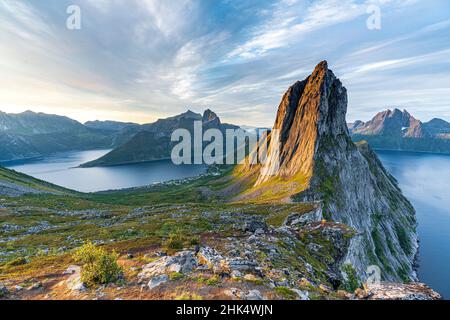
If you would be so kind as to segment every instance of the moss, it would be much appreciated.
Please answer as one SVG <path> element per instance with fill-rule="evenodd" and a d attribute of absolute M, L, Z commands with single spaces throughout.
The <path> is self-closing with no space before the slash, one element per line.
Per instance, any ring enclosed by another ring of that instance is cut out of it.
<path fill-rule="evenodd" d="M 220 282 L 220 280 L 218 276 L 214 276 L 210 278 L 205 281 L 205 284 L 209 286 L 217 286 Z"/>
<path fill-rule="evenodd" d="M 174 300 L 203 300 L 203 297 L 195 293 L 185 292 L 183 292 L 183 293 L 175 297 Z"/>
<path fill-rule="evenodd" d="M 297 295 L 294 291 L 286 287 L 276 287 L 275 290 L 276 293 L 284 299 L 287 300 L 293 300 L 297 299 L 298 296 Z"/>
<path fill-rule="evenodd" d="M 175 281 L 180 280 L 184 278 L 184 275 L 181 273 L 177 272 L 173 272 L 169 274 L 169 278 L 171 281 Z"/>
<path fill-rule="evenodd" d="M 8 267 L 12 267 L 24 265 L 28 263 L 27 259 L 23 257 L 18 257 L 8 262 L 5 266 Z"/>
<path fill-rule="evenodd" d="M 348 292 L 353 293 L 359 288 L 361 287 L 361 284 L 357 276 L 357 274 L 355 270 L 351 264 L 344 264 L 341 269 L 341 270 L 344 275 L 344 280 L 340 288 Z"/>
<path fill-rule="evenodd" d="M 401 247 L 404 252 L 409 255 L 411 252 L 412 248 L 410 240 L 405 229 L 402 227 L 398 225 L 395 225 L 395 230 Z"/>
<path fill-rule="evenodd" d="M 315 208 L 314 204 L 306 203 L 300 203 L 282 210 L 279 210 L 269 216 L 266 221 L 269 225 L 271 225 L 275 227 L 281 227 L 285 222 L 288 217 L 292 214 L 304 214 L 310 212 L 315 209 Z"/>

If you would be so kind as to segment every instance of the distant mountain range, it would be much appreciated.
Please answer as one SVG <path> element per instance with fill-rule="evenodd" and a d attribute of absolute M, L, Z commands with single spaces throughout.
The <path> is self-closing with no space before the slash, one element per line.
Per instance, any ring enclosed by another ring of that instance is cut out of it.
<path fill-rule="evenodd" d="M 405 110 L 393 109 L 395 110 L 387 110 L 379 113 L 371 120 L 367 122 L 359 121 L 349 124 L 349 129 L 352 135 L 352 139 L 356 142 L 366 140 L 374 149 L 384 149 L 406 151 L 450 153 L 450 123 L 440 119 L 434 119 L 428 122 L 424 123 L 418 120 Z"/>
<path fill-rule="evenodd" d="M 170 159 L 173 145 L 171 141 L 171 136 L 174 130 L 179 129 L 186 129 L 192 133 L 194 129 L 194 122 L 201 121 L 204 130 L 213 128 L 221 130 L 223 133 L 227 129 L 236 129 L 240 127 L 228 124 L 223 124 L 218 116 L 212 110 L 206 110 L 203 115 L 195 113 L 189 110 L 185 113 L 165 119 L 160 119 L 154 123 L 141 126 L 139 132 L 127 142 L 113 150 L 104 156 L 91 162 L 82 165 L 82 167 L 107 166 L 111 166 L 152 161 Z"/>
<path fill-rule="evenodd" d="M 77 150 L 84 150 L 106 148 L 113 148 L 122 142 L 130 138 L 131 132 L 120 130 L 112 131 L 84 125 L 67 117 L 27 111 L 19 114 L 8 114 L 0 111 L 0 161 L 6 161 L 31 158 L 43 156 L 58 152 Z"/>
<path fill-rule="evenodd" d="M 194 121 L 203 121 L 203 129 L 215 128 L 223 130 L 239 127 L 222 123 L 215 113 L 207 109 L 203 115 L 190 111 L 173 117 L 158 120 L 154 123 L 141 125 L 134 123 L 128 123 L 112 121 L 90 121 L 83 124 L 67 117 L 27 111 L 19 114 L 12 114 L 0 112 L 0 161 L 20 160 L 41 157 L 60 152 L 99 149 L 114 149 L 102 158 L 85 165 L 89 166 L 105 166 L 165 159 L 170 157 L 170 138 L 172 131 L 181 127 L 192 131 Z"/>
<path fill-rule="evenodd" d="M 34 158 L 48 155 L 59 152 L 99 149 L 114 149 L 110 153 L 99 159 L 83 165 L 87 167 L 96 166 L 109 166 L 158 160 L 170 158 L 171 145 L 170 136 L 174 129 L 183 128 L 192 132 L 194 121 L 202 121 L 204 129 L 215 128 L 223 131 L 229 128 L 240 128 L 233 125 L 222 123 L 219 117 L 210 110 L 206 110 L 203 115 L 189 111 L 179 115 L 165 119 L 160 119 L 154 123 L 141 125 L 134 123 L 128 123 L 112 121 L 90 121 L 83 124 L 67 117 L 27 111 L 19 114 L 9 114 L 0 111 L 0 161 L 7 161 Z M 348 125 L 352 138 L 355 142 L 366 141 L 375 149 L 384 149 L 408 151 L 450 153 L 450 123 L 440 119 L 434 119 L 428 122 L 424 123 L 416 119 L 406 111 L 395 109 L 381 112 L 368 122 L 358 121 Z M 254 131 L 253 128 L 243 128 L 250 132 Z"/>

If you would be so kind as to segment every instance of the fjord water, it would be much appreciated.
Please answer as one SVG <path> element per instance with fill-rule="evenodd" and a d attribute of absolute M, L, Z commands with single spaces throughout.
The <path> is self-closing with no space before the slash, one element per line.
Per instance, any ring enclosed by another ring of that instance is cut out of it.
<path fill-rule="evenodd" d="M 148 185 L 161 182 L 198 176 L 206 171 L 206 166 L 196 165 L 190 165 L 176 166 L 170 160 L 147 163 L 134 164 L 112 167 L 78 168 L 80 164 L 97 159 L 111 150 L 95 150 L 93 151 L 87 151 L 63 153 L 47 157 L 30 160 L 8 162 L 1 164 L 10 169 L 18 171 L 48 182 L 71 189 L 83 192 L 93 192 L 109 190 L 114 190 Z"/>
<path fill-rule="evenodd" d="M 427 284 L 450 300 L 450 155 L 389 151 L 376 151 L 387 170 L 397 179 L 405 195 L 415 207 L 419 224 L 418 231 L 420 239 L 419 268 L 419 276 L 421 281 Z"/>

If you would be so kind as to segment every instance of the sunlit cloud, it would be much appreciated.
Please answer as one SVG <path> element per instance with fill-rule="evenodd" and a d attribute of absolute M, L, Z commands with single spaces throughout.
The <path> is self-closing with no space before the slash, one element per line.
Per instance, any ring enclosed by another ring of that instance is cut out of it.
<path fill-rule="evenodd" d="M 200 112 L 206 108 L 213 108 L 225 121 L 266 127 L 272 124 L 279 101 L 287 87 L 308 75 L 317 62 L 327 58 L 331 67 L 349 89 L 349 119 L 365 119 L 388 106 L 399 105 L 412 110 L 420 118 L 439 116 L 450 118 L 448 113 L 450 61 L 450 21 L 446 14 L 450 9 L 449 1 L 351 0 L 290 0 L 206 1 L 184 0 L 177 1 L 155 0 L 76 0 L 82 11 L 82 30 L 70 31 L 65 27 L 66 9 L 73 1 L 2 0 L 0 4 L 0 111 L 20 112 L 28 109 L 71 116 L 80 121 L 99 119 L 145 122 L 183 112 L 188 108 Z M 366 26 L 368 4 L 380 5 L 382 16 L 382 30 L 370 31 Z"/>

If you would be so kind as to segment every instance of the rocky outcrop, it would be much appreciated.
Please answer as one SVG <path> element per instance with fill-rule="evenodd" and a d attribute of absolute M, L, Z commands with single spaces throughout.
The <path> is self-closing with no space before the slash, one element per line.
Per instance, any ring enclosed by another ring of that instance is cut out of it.
<path fill-rule="evenodd" d="M 440 295 L 425 285 L 420 283 L 403 284 L 393 283 L 383 283 L 378 285 L 372 286 L 366 290 L 357 290 L 355 298 L 363 300 L 439 300 L 443 298 Z"/>
<path fill-rule="evenodd" d="M 382 278 L 386 280 L 399 281 L 415 280 L 416 276 L 413 266 L 418 247 L 417 242 L 415 212 L 408 200 L 404 197 L 395 180 L 385 169 L 367 144 L 361 143 L 358 147 L 352 142 L 345 119 L 347 110 L 347 91 L 333 73 L 325 61 L 317 66 L 310 77 L 293 85 L 284 96 L 280 105 L 274 127 L 280 136 L 270 135 L 269 160 L 264 166 L 249 165 L 239 169 L 241 176 L 255 175 L 251 178 L 257 182 L 244 194 L 249 199 L 259 199 L 261 202 L 268 193 L 282 192 L 292 200 L 300 202 L 322 202 L 324 218 L 347 224 L 356 230 L 357 234 L 352 240 L 346 259 L 346 263 L 351 263 L 361 278 L 365 278 L 367 268 L 372 265 L 378 265 L 382 271 Z M 279 157 L 275 160 L 274 139 L 278 139 Z M 269 171 L 273 171 L 274 175 L 265 175 Z"/>

